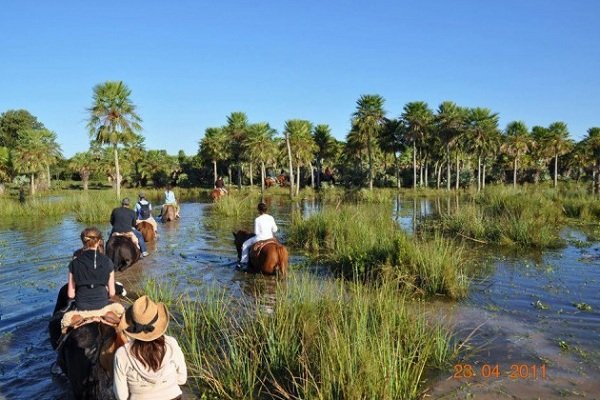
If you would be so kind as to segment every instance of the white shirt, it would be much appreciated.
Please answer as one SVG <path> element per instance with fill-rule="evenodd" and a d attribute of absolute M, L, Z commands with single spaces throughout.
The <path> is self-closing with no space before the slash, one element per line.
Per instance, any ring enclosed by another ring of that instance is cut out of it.
<path fill-rule="evenodd" d="M 278 229 L 274 219 L 271 215 L 263 214 L 258 217 L 255 220 L 254 232 L 256 236 L 257 241 L 265 240 L 273 238 L 273 233 L 277 232 Z"/>
<path fill-rule="evenodd" d="M 176 204 L 176 202 L 175 195 L 173 191 L 165 191 L 165 204 Z"/>

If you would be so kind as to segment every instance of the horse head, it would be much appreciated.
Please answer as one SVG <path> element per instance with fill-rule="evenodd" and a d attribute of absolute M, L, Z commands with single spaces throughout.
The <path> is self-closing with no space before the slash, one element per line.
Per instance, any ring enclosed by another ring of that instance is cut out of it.
<path fill-rule="evenodd" d="M 242 248 L 243 243 L 251 237 L 255 236 L 254 234 L 249 232 L 245 230 L 239 230 L 236 232 L 232 232 L 234 239 L 234 241 L 238 255 L 238 262 L 241 258 Z"/>

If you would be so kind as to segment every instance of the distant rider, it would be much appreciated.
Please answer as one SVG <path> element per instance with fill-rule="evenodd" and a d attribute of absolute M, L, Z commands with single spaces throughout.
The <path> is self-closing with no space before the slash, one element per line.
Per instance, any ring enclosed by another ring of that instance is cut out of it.
<path fill-rule="evenodd" d="M 135 212 L 129 208 L 130 203 L 129 198 L 124 198 L 121 203 L 121 207 L 116 208 L 111 212 L 110 222 L 113 228 L 112 227 L 111 235 L 114 233 L 125 233 L 132 232 L 138 240 L 139 246 L 142 253 L 142 257 L 149 256 L 142 234 L 135 228 L 137 219 Z"/>
<path fill-rule="evenodd" d="M 172 205 L 174 206 L 176 210 L 176 214 L 175 218 L 180 218 L 179 211 L 179 206 L 176 200 L 175 195 L 170 184 L 167 184 L 165 190 L 164 194 L 165 196 L 163 208 L 165 204 L 166 205 Z M 161 211 L 161 215 L 163 214 Z"/>
<path fill-rule="evenodd" d="M 259 203 L 257 208 L 260 215 L 255 219 L 254 230 L 255 235 L 244 242 L 242 246 L 242 253 L 240 261 L 240 264 L 246 264 L 247 266 L 249 253 L 253 245 L 257 242 L 274 238 L 274 234 L 278 229 L 274 219 L 271 215 L 267 214 L 267 208 L 266 203 Z"/>
<path fill-rule="evenodd" d="M 225 189 L 225 184 L 223 179 L 222 176 L 219 176 L 215 182 L 214 187 L 222 192 L 222 194 L 227 194 L 228 192 L 226 188 Z"/>

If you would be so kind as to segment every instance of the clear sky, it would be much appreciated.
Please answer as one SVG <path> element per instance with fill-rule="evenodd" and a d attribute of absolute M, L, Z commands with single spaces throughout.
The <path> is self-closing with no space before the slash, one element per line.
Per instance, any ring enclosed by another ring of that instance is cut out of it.
<path fill-rule="evenodd" d="M 581 139 L 589 127 L 600 125 L 600 0 L 509 0 L 329 1 L 325 0 L 219 1 L 71 1 L 3 0 L 0 4 L 0 112 L 24 107 L 57 134 L 66 157 L 87 149 L 89 141 L 85 125 L 94 85 L 107 80 L 123 80 L 132 90 L 132 98 L 143 120 L 147 149 L 165 149 L 173 155 L 182 148 L 189 156 L 197 151 L 198 143 L 207 127 L 223 125 L 230 111 L 245 111 L 251 122 L 267 121 L 280 132 L 286 119 L 299 118 L 330 125 L 335 136 L 342 140 L 350 127 L 350 117 L 360 94 L 381 94 L 385 99 L 388 116 L 397 117 L 407 101 L 424 100 L 434 109 L 446 99 L 467 107 L 483 106 L 501 114 L 501 128 L 513 120 L 523 120 L 529 125 L 546 125 L 559 119 L 567 123 L 574 139 Z"/>

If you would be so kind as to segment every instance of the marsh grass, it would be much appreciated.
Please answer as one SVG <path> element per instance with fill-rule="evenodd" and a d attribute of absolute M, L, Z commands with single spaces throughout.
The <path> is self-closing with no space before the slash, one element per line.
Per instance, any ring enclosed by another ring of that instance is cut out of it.
<path fill-rule="evenodd" d="M 256 207 L 261 199 L 260 191 L 253 190 L 245 191 L 230 190 L 228 195 L 222 197 L 214 204 L 213 209 L 215 213 L 225 217 L 243 218 L 246 217 L 250 218 L 256 214 Z"/>
<path fill-rule="evenodd" d="M 455 299 L 466 295 L 467 281 L 464 275 L 464 270 L 470 263 L 460 246 L 436 234 L 432 239 L 412 237 L 401 230 L 392 216 L 391 208 L 384 205 L 371 207 L 343 205 L 336 208 L 325 209 L 303 220 L 298 214 L 294 216 L 289 234 L 289 240 L 294 246 L 304 249 L 310 260 L 328 265 L 335 271 L 348 278 L 370 279 L 379 277 L 383 274 L 390 274 L 401 279 L 407 285 L 429 294 L 443 294 Z"/>
<path fill-rule="evenodd" d="M 172 325 L 171 331 L 177 338 L 184 352 L 194 390 L 198 393 L 223 399 L 267 399 L 276 398 L 299 399 L 417 399 L 424 391 L 422 376 L 426 370 L 447 367 L 454 353 L 454 344 L 450 333 L 438 323 L 427 323 L 419 306 L 407 298 L 394 279 L 385 280 L 376 286 L 343 280 L 331 281 L 316 280 L 308 275 L 298 274 L 284 283 L 280 283 L 276 291 L 277 303 L 271 310 L 261 306 L 259 301 L 249 301 L 242 307 L 223 293 L 211 288 L 197 295 L 197 301 L 177 300 L 172 307 L 177 323 Z"/>

